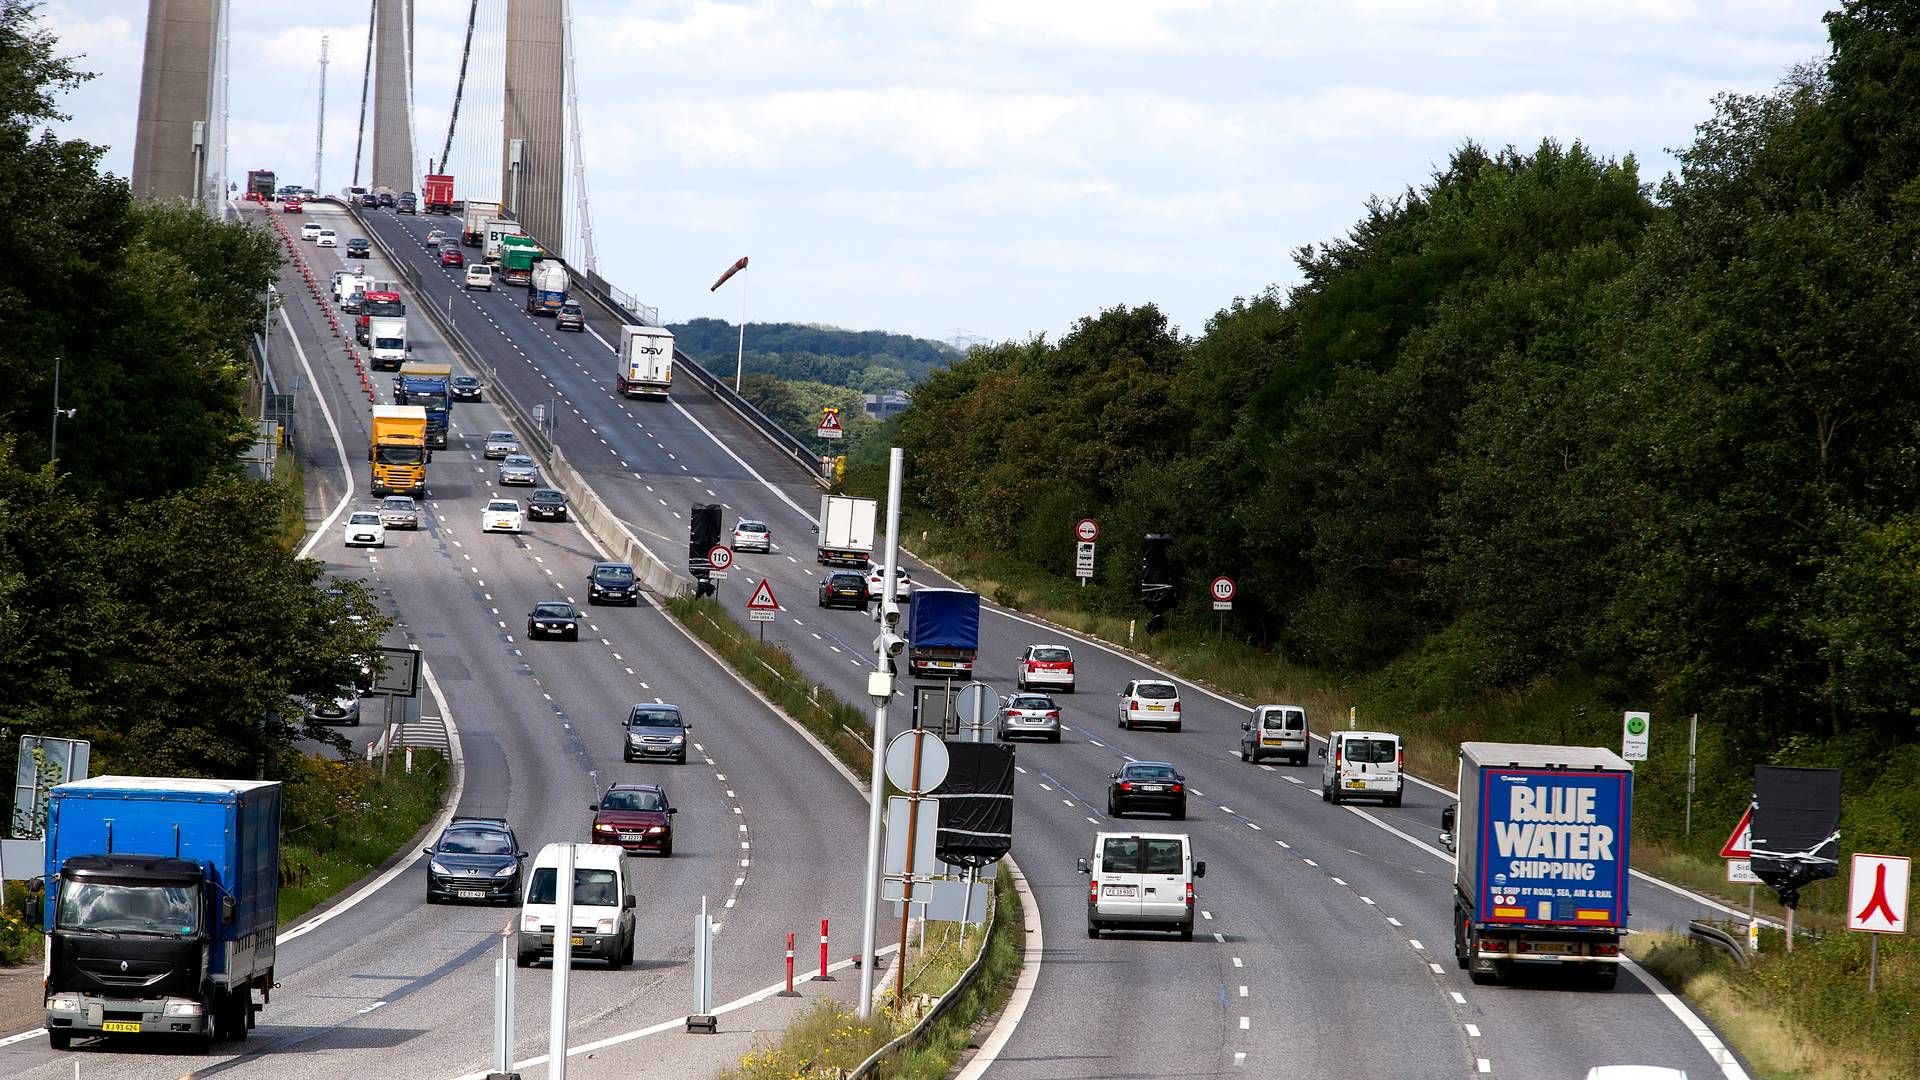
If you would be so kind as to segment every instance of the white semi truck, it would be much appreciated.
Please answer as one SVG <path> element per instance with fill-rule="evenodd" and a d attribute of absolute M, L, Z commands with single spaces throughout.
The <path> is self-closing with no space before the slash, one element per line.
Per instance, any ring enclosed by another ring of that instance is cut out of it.
<path fill-rule="evenodd" d="M 616 357 L 616 392 L 626 396 L 647 396 L 667 398 L 671 387 L 674 338 L 670 331 L 658 327 L 623 325 Z"/>

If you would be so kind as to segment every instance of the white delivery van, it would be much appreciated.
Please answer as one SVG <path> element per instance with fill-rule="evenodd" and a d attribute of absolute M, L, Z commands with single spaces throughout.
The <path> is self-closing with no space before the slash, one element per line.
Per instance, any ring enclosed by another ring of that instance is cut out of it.
<path fill-rule="evenodd" d="M 1321 783 L 1323 800 L 1336 804 L 1353 797 L 1379 798 L 1389 807 L 1400 806 L 1404 790 L 1404 753 L 1399 736 L 1384 732 L 1337 730 L 1329 733 L 1327 744 L 1318 752 L 1323 760 Z"/>
<path fill-rule="evenodd" d="M 574 849 L 573 911 L 570 941 L 573 959 L 599 959 L 616 970 L 632 962 L 635 948 L 636 898 L 631 892 L 622 849 L 616 846 L 552 843 L 542 848 L 529 874 L 521 908 L 517 962 L 524 968 L 539 959 L 552 960 L 557 912 L 556 900 L 557 870 L 569 845 Z"/>
<path fill-rule="evenodd" d="M 1176 931 L 1183 941 L 1192 939 L 1195 915 L 1194 880 L 1205 876 L 1206 863 L 1193 860 L 1189 834 L 1103 832 L 1095 834 L 1092 858 L 1079 860 L 1078 872 L 1091 876 L 1087 903 L 1088 937 L 1097 939 L 1101 931 L 1134 928 Z"/>
<path fill-rule="evenodd" d="M 1253 718 L 1242 723 L 1241 760 L 1256 762 L 1267 756 L 1282 756 L 1297 765 L 1308 765 L 1310 732 L 1306 711 L 1302 707 L 1291 705 L 1263 705 L 1256 707 Z"/>

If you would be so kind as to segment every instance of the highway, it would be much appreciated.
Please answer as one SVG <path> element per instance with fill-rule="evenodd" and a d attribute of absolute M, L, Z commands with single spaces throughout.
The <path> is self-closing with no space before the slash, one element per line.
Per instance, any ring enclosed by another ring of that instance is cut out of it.
<path fill-rule="evenodd" d="M 486 432 L 507 425 L 492 404 L 455 404 L 449 447 L 433 454 L 424 524 L 417 534 L 391 530 L 385 549 L 343 549 L 338 521 L 327 524 L 312 553 L 334 575 L 367 579 L 400 621 L 398 637 L 420 644 L 434 679 L 424 712 L 453 720 L 465 765 L 458 813 L 507 817 L 530 853 L 551 841 L 586 839 L 595 787 L 621 780 L 662 781 L 678 809 L 674 856 L 629 859 L 638 905 L 636 964 L 622 972 L 583 962 L 572 973 L 570 1038 L 578 1045 L 684 1016 L 691 1004 L 692 919 L 704 898 L 722 924 L 716 954 L 716 1002 L 732 1001 L 778 980 L 786 933 L 811 941 L 826 916 L 843 944 L 853 941 L 863 850 L 847 841 L 847 822 L 864 820 L 865 800 L 819 752 L 653 608 L 592 607 L 580 642 L 523 641 L 525 614 L 535 601 L 567 596 L 585 605 L 584 579 L 596 549 L 575 524 L 531 522 L 523 536 L 479 533 L 481 505 L 494 495 L 524 496 L 524 489 L 498 489 L 478 447 Z M 124 1077 L 332 1075 L 438 1077 L 486 1069 L 491 1036 L 494 958 L 513 908 L 425 905 L 423 859 L 366 898 L 280 945 L 276 992 L 247 1043 L 217 1045 L 209 1058 L 184 1060 L 165 1043 L 47 1049 L 42 1037 L 0 1046 L 0 1074 L 53 1079 L 85 1074 Z M 273 357 L 284 385 L 299 371 L 305 383 L 300 444 L 309 458 L 335 458 L 321 403 L 336 425 L 349 469 L 331 465 L 333 490 L 353 479 L 365 506 L 368 395 L 297 276 L 281 282 L 299 350 L 282 334 Z M 746 1048 L 747 1040 L 659 1036 L 607 1047 L 572 1068 L 577 1076 L 708 1074 Z M 694 728 L 688 765 L 623 764 L 621 722 L 632 702 L 680 702 Z M 545 1051 L 550 975 L 545 964 L 519 971 L 519 1058 Z M 408 318 L 418 359 L 445 358 L 450 352 L 425 317 Z M 341 264 L 334 251 L 299 245 L 322 282 Z M 310 218 L 354 234 L 344 212 L 310 204 Z"/>
<path fill-rule="evenodd" d="M 1062 745 L 1021 746 L 1014 851 L 1040 902 L 1047 947 L 1035 997 L 990 1075 L 1026 1078 L 1192 1075 L 1580 1077 L 1593 1064 L 1634 1063 L 1681 1067 L 1695 1077 L 1746 1075 L 1648 981 L 1630 973 L 1611 994 L 1554 985 L 1474 986 L 1452 961 L 1450 864 L 1433 843 L 1440 811 L 1451 797 L 1429 787 L 1411 787 L 1403 807 L 1328 806 L 1317 795 L 1317 770 L 1240 763 L 1236 753 L 1243 708 L 1186 684 L 1181 734 L 1118 731 L 1114 695 L 1127 680 L 1155 672 L 1141 660 L 989 605 L 983 621 L 980 679 L 1010 690 L 1014 657 L 1029 642 L 1066 641 L 1075 647 L 1081 693 L 1059 698 L 1068 728 Z M 367 213 L 382 241 L 416 263 L 427 300 L 447 309 L 517 400 L 557 404 L 557 443 L 612 509 L 669 564 L 679 565 L 689 504 L 712 501 L 770 524 L 777 546 L 773 555 L 742 555 L 719 596 L 739 610 L 753 581 L 765 575 L 785 607 L 768 637 L 785 642 L 807 674 L 852 701 L 862 701 L 874 624 L 857 613 L 819 611 L 812 603 L 819 578 L 809 528 L 819 489 L 687 378 L 665 404 L 616 398 L 611 391 L 613 324 L 593 308 L 589 334 L 562 334 L 523 313 L 521 290 L 466 294 L 427 254 L 421 237 L 441 220 Z M 1190 831 L 1210 873 L 1197 887 L 1204 918 L 1191 944 L 1145 933 L 1089 940 L 1084 933 L 1085 881 L 1073 868 L 1099 829 Z M 1184 771 L 1193 797 L 1185 823 L 1106 817 L 1104 796 L 1108 773 L 1130 759 L 1171 760 Z M 1704 902 L 1638 880 L 1632 914 L 1635 928 L 1676 926 L 1707 909 Z M 940 575 L 909 559 L 918 582 L 944 585 Z M 903 700 L 893 723 L 907 722 Z"/>

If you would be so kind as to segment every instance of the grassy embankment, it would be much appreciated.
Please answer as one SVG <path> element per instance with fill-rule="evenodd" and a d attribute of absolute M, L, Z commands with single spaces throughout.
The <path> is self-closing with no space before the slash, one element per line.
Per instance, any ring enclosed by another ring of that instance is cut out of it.
<path fill-rule="evenodd" d="M 867 776 L 872 764 L 870 750 L 856 733 L 871 728 L 868 713 L 809 683 L 781 644 L 761 642 L 713 600 L 681 597 L 666 604 L 670 613 L 826 746 L 858 776 Z M 969 1041 L 972 1025 L 1003 1003 L 1021 966 L 1022 915 L 1009 874 L 1001 873 L 995 883 L 997 914 L 987 945 L 989 957 L 976 980 L 956 1003 L 918 1042 L 895 1055 L 880 1072 L 886 1077 L 943 1077 Z M 744 1080 L 837 1075 L 835 1068 L 850 1068 L 913 1024 L 914 1014 L 895 1016 L 890 1009 L 876 1010 L 868 1021 L 858 1021 L 848 1006 L 824 1000 L 806 1012 L 773 1045 L 747 1055 L 729 1076 Z M 950 989 L 979 947 L 977 935 L 970 935 L 964 950 L 957 924 L 931 923 L 926 932 L 926 951 L 910 962 L 908 989 L 912 995 L 940 996 Z"/>

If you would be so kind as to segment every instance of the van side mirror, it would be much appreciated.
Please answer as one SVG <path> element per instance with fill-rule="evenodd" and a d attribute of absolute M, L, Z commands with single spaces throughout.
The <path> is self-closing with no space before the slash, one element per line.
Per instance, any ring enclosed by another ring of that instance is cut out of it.
<path fill-rule="evenodd" d="M 1083 858 L 1077 860 L 1077 872 L 1084 875 L 1090 873 L 1089 863 L 1087 859 Z"/>
<path fill-rule="evenodd" d="M 589 811 L 597 812 L 600 808 L 598 802 L 594 803 L 590 803 L 588 806 Z"/>
<path fill-rule="evenodd" d="M 433 854 L 433 849 L 430 847 L 423 847 L 421 850 L 423 854 L 430 856 Z"/>
<path fill-rule="evenodd" d="M 1327 755 L 1327 749 L 1324 745 L 1319 748 L 1317 756 L 1324 759 Z"/>
<path fill-rule="evenodd" d="M 1251 729 L 1251 724 L 1247 721 L 1243 721 L 1240 726 L 1240 730 L 1246 731 Z"/>
<path fill-rule="evenodd" d="M 1110 774 L 1110 779 L 1114 780 L 1118 780 L 1120 778 L 1120 774 L 1117 772 Z"/>
<path fill-rule="evenodd" d="M 528 851 L 520 850 L 513 853 L 516 860 L 528 857 Z"/>
<path fill-rule="evenodd" d="M 623 909 L 631 910 L 637 908 L 637 898 L 632 894 L 628 894 L 624 897 L 623 904 Z"/>
<path fill-rule="evenodd" d="M 1450 852 L 1456 852 L 1456 843 L 1454 834 L 1457 804 L 1444 808 L 1441 815 L 1441 830 L 1439 834 L 1439 844 Z"/>
<path fill-rule="evenodd" d="M 1195 861 L 1194 868 L 1194 878 L 1205 878 L 1207 865 L 1205 861 Z"/>
<path fill-rule="evenodd" d="M 236 917 L 237 907 L 235 898 L 230 895 L 224 895 L 221 900 L 220 910 L 222 921 L 230 924 Z"/>
<path fill-rule="evenodd" d="M 668 808 L 666 811 L 667 814 L 672 815 L 676 815 L 678 812 L 677 808 Z"/>

